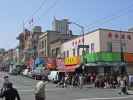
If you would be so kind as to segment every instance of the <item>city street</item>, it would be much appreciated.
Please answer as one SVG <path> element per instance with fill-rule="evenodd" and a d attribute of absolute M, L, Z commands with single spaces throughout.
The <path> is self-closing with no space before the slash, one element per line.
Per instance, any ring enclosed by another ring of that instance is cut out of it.
<path fill-rule="evenodd" d="M 46 91 L 47 99 L 45 100 L 131 100 L 133 99 L 133 95 L 121 95 L 123 96 L 118 95 L 119 89 L 98 89 L 90 87 L 87 87 L 87 86 L 82 89 L 76 88 L 57 88 L 55 84 L 49 83 L 46 87 Z M 34 100 L 34 91 L 33 93 L 34 87 L 37 81 L 30 79 L 26 77 L 18 76 L 10 76 L 10 80 L 14 83 L 14 88 L 15 86 L 18 90 L 21 96 L 21 100 Z M 0 73 L 0 87 L 2 82 L 2 78 L 5 74 L 3 73 Z"/>

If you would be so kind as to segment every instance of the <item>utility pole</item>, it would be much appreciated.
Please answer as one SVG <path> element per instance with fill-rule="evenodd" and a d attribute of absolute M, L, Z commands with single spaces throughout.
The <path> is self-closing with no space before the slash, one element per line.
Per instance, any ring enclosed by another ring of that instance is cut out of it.
<path fill-rule="evenodd" d="M 84 76 L 85 67 L 84 63 L 85 65 L 85 56 L 84 58 L 85 52 L 85 45 L 84 32 L 84 26 L 78 24 L 74 22 L 69 22 L 69 24 L 73 24 L 77 26 L 81 29 L 82 37 L 82 41 L 83 45 L 82 46 L 83 50 L 82 52 L 83 60 L 82 69 L 82 73 Z"/>

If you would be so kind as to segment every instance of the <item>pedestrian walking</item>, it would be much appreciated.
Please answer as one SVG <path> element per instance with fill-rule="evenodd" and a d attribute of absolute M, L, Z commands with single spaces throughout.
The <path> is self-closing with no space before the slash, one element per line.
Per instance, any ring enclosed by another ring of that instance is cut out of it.
<path fill-rule="evenodd" d="M 83 88 L 83 77 L 82 73 L 79 77 L 79 87 L 82 88 Z"/>
<path fill-rule="evenodd" d="M 17 89 L 13 88 L 13 84 L 11 83 L 6 83 L 6 85 L 5 85 L 7 89 L 1 94 L 0 93 L 0 98 L 5 98 L 5 100 L 17 100 L 15 99 L 20 100 L 20 97 L 18 92 Z"/>
<path fill-rule="evenodd" d="M 121 95 L 122 94 L 128 94 L 126 84 L 126 79 L 125 81 L 122 77 L 120 81 L 121 92 L 120 90 L 119 94 Z"/>
<path fill-rule="evenodd" d="M 3 79 L 4 80 L 3 85 L 4 87 L 4 84 L 10 83 L 9 78 L 8 76 L 4 76 Z"/>
<path fill-rule="evenodd" d="M 0 90 L 0 94 L 4 94 L 2 93 L 7 90 L 7 84 L 11 82 L 9 82 L 9 77 L 8 76 L 4 76 L 3 78 L 4 82 L 3 81 L 2 88 Z"/>
<path fill-rule="evenodd" d="M 46 100 L 45 89 L 45 87 L 48 82 L 44 79 L 43 79 L 37 83 L 35 89 L 35 100 Z"/>

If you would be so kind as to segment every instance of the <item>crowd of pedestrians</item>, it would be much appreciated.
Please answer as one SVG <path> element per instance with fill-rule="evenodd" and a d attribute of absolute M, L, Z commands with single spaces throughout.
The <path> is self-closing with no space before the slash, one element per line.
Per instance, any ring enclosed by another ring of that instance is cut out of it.
<path fill-rule="evenodd" d="M 74 73 L 62 73 L 64 74 L 59 74 L 58 77 L 58 82 L 57 87 L 69 87 L 67 86 L 72 87 L 77 87 L 82 88 L 83 86 L 83 85 L 95 83 L 94 82 L 96 78 L 96 75 L 94 74 L 88 74 Z"/>
<path fill-rule="evenodd" d="M 122 88 L 120 93 L 119 94 L 123 93 L 127 94 L 126 90 L 127 90 L 128 83 L 128 79 L 127 76 L 116 76 L 110 75 L 98 76 L 94 73 L 88 74 L 90 73 L 86 74 L 70 73 L 63 73 L 65 74 L 58 75 L 59 79 L 58 82 L 57 87 L 67 88 L 68 87 L 76 87 L 81 88 L 85 85 L 94 85 L 95 88 Z"/>

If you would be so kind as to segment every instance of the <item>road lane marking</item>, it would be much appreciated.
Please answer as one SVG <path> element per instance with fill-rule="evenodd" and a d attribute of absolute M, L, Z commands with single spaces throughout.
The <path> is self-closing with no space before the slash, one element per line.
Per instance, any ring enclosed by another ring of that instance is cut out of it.
<path fill-rule="evenodd" d="M 87 98 L 75 99 L 76 100 L 111 100 L 116 99 L 114 100 L 124 99 L 133 98 L 133 96 L 127 96 L 123 97 L 116 97 L 104 98 Z"/>
<path fill-rule="evenodd" d="M 35 90 L 33 89 L 17 89 L 21 92 L 33 92 Z M 58 89 L 54 88 L 56 89 L 46 89 L 46 91 L 51 91 L 60 90 L 64 90 L 62 89 Z"/>

